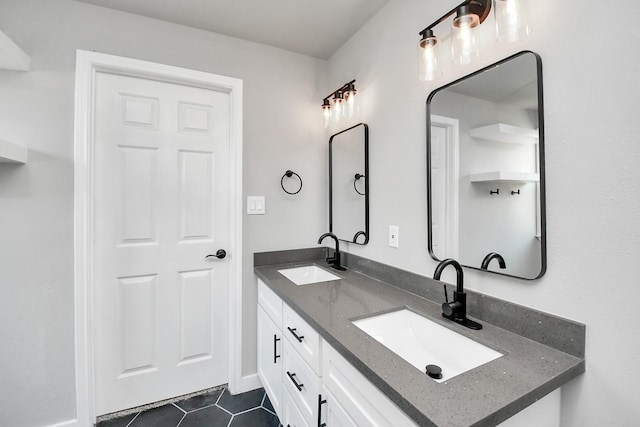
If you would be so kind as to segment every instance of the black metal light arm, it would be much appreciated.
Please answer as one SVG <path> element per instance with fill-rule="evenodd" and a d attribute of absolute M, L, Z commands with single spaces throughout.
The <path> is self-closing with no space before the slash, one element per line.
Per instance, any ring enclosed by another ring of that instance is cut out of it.
<path fill-rule="evenodd" d="M 345 92 L 348 88 L 348 87 L 356 82 L 355 78 L 354 80 L 351 81 L 344 84 L 344 85 L 337 89 L 335 91 L 323 98 L 323 103 L 328 100 L 332 97 L 336 95 L 336 93 L 341 92 Z"/>

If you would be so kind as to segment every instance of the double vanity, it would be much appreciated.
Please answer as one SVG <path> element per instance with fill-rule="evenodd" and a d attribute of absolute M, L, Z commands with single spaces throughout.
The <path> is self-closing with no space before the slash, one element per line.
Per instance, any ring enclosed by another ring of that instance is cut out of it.
<path fill-rule="evenodd" d="M 468 315 L 484 324 L 481 330 L 469 329 L 442 316 L 443 283 L 350 254 L 343 254 L 346 271 L 330 270 L 325 261 L 327 248 L 317 248 L 255 254 L 254 262 L 258 283 L 258 372 L 283 425 L 300 426 L 496 426 L 537 425 L 559 425 L 560 386 L 584 372 L 584 325 L 470 291 L 467 296 Z"/>
<path fill-rule="evenodd" d="M 329 141 L 329 232 L 320 236 L 319 245 L 329 236 L 334 241 L 335 251 L 321 248 L 254 254 L 254 264 L 258 282 L 258 374 L 281 421 L 287 427 L 449 426 L 556 427 L 560 425 L 560 387 L 585 371 L 585 325 L 464 289 L 462 267 L 523 280 L 536 280 L 546 273 L 545 173 L 542 68 L 540 56 L 525 50 L 433 91 L 427 99 L 427 247 L 432 258 L 439 262 L 432 279 L 350 254 L 339 253 L 339 240 L 362 246 L 369 243 L 369 126 L 362 123 L 334 134 Z M 439 282 L 442 271 L 449 266 L 456 268 L 456 287 Z M 390 247 L 397 230 L 390 226 Z"/>

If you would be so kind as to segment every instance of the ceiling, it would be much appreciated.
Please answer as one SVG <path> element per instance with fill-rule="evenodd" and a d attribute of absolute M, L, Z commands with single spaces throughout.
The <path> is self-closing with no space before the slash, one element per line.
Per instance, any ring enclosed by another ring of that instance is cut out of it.
<path fill-rule="evenodd" d="M 390 0 L 77 0 L 87 3 L 184 25 L 276 47 L 323 59 L 328 59 L 337 50 L 360 28 Z"/>

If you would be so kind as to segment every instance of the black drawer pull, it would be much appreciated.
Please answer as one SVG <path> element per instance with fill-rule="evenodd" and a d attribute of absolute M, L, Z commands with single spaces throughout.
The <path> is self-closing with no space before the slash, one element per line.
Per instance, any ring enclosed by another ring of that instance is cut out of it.
<path fill-rule="evenodd" d="M 280 355 L 277 355 L 277 350 L 276 346 L 278 341 L 279 343 L 280 339 L 276 337 L 278 336 L 275 333 L 274 336 L 274 346 L 273 344 L 274 352 L 274 358 L 273 363 L 275 364 L 277 363 L 277 359 L 281 357 Z"/>
<path fill-rule="evenodd" d="M 302 389 L 304 385 L 302 384 L 298 384 L 294 377 L 296 376 L 296 373 L 292 374 L 288 371 L 287 370 L 287 375 L 288 375 L 290 379 L 299 391 L 302 391 Z"/>
<path fill-rule="evenodd" d="M 292 335 L 299 341 L 297 342 L 302 342 L 304 337 L 305 336 L 300 336 L 296 334 L 296 328 L 287 327 L 287 328 Z"/>
<path fill-rule="evenodd" d="M 323 401 L 321 393 L 318 396 L 318 421 L 317 426 L 320 427 L 326 427 L 326 423 L 322 423 L 321 419 L 322 409 L 322 405 L 328 402 L 325 398 Z"/>

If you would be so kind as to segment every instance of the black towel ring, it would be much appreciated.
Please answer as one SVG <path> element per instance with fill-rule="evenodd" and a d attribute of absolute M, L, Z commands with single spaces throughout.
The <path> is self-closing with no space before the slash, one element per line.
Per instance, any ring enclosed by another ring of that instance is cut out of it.
<path fill-rule="evenodd" d="M 281 179 L 281 186 L 283 190 L 284 191 L 288 194 L 294 195 L 295 194 L 299 193 L 301 190 L 303 185 L 301 177 L 296 173 L 290 170 L 287 170 Z M 297 191 L 294 192 L 290 192 L 285 189 L 283 182 L 285 177 L 291 178 L 294 175 L 297 177 L 300 182 L 300 186 Z"/>
<path fill-rule="evenodd" d="M 354 180 L 353 185 L 356 192 L 361 195 L 367 195 L 364 193 L 360 192 L 357 188 L 356 184 L 358 180 L 366 178 L 365 175 L 364 175 L 357 173 L 354 176 Z"/>

